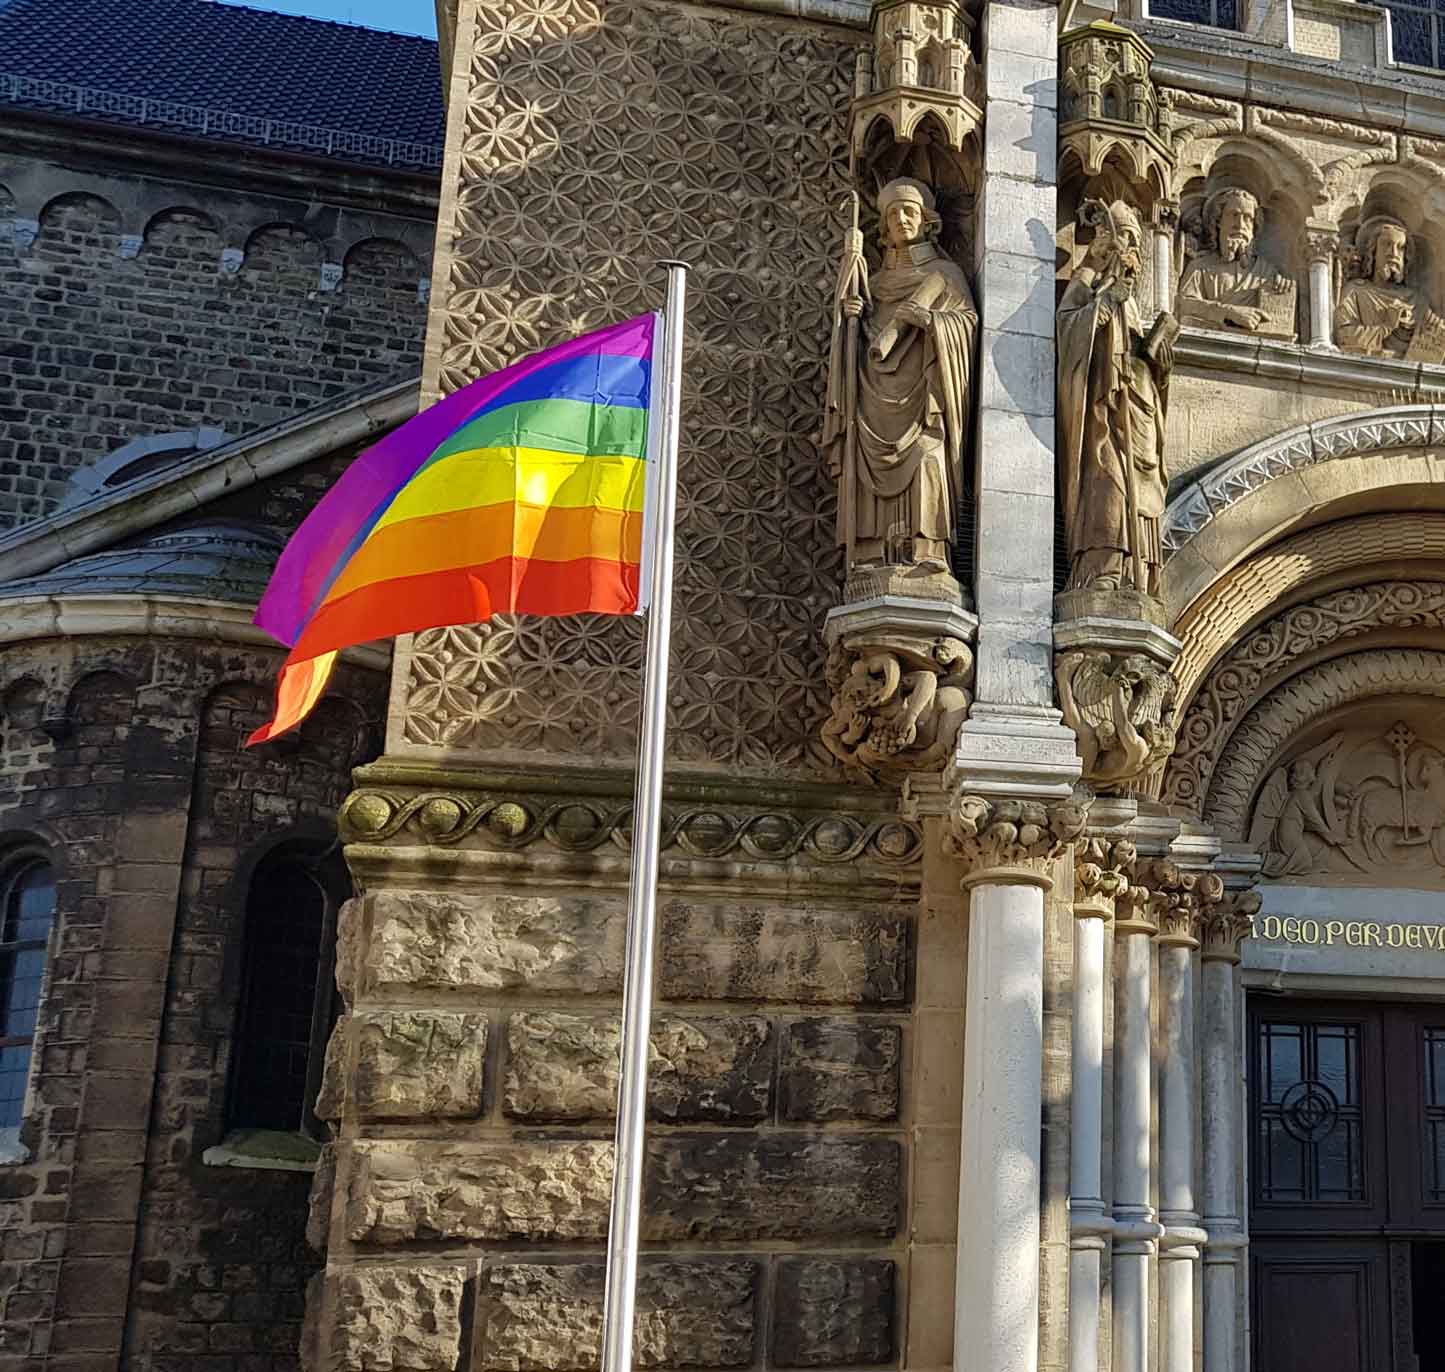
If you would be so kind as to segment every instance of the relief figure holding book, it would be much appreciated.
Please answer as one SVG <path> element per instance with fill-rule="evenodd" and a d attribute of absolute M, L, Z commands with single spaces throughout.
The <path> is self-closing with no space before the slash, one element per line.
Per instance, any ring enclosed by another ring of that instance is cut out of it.
<path fill-rule="evenodd" d="M 1409 235 L 1403 223 L 1383 214 L 1366 220 L 1356 235 L 1356 261 L 1352 279 L 1345 285 L 1336 314 L 1336 339 L 1341 348 L 1368 356 L 1404 358 L 1409 361 L 1439 363 L 1445 360 L 1445 322 L 1432 310 L 1424 292 L 1409 284 Z"/>
<path fill-rule="evenodd" d="M 1263 336 L 1294 339 L 1297 287 L 1257 250 L 1258 201 L 1248 190 L 1230 186 L 1211 195 L 1203 207 L 1203 239 L 1206 249 L 1190 261 L 1178 290 L 1181 322 L 1217 329 L 1240 330 Z"/>
<path fill-rule="evenodd" d="M 1080 216 L 1095 234 L 1062 299 L 1057 314 L 1059 389 L 1058 403 L 1060 483 L 1070 554 L 1069 589 L 1128 590 L 1157 597 L 1162 556 L 1161 529 L 1167 486 L 1164 452 L 1168 384 L 1179 323 L 1164 311 L 1146 331 L 1134 294 L 1141 267 L 1142 226 L 1136 212 L 1123 201 L 1088 201 Z"/>
<path fill-rule="evenodd" d="M 832 473 L 839 479 L 838 540 L 847 548 L 849 567 L 907 564 L 923 572 L 948 573 L 970 410 L 971 376 L 978 315 L 963 271 L 939 249 L 936 240 L 942 223 L 927 185 L 901 177 L 883 186 L 878 201 L 882 265 L 870 275 L 862 256 L 862 238 L 855 225 L 850 235 L 838 287 L 823 444 Z"/>

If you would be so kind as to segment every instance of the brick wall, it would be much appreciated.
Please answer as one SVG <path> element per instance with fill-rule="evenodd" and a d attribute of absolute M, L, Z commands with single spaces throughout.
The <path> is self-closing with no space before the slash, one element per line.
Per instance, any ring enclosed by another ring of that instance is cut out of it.
<path fill-rule="evenodd" d="M 308 1265 L 302 1240 L 308 1176 L 205 1167 L 200 1155 L 220 1139 L 239 984 L 246 871 L 251 860 L 283 834 L 324 832 L 382 707 L 382 682 L 350 668 L 294 746 L 242 753 L 239 742 L 267 710 L 277 654 L 213 644 L 89 639 L 8 648 L 0 695 L 0 844 L 22 837 L 46 844 L 58 878 L 58 919 L 23 1138 L 32 1160 L 0 1169 L 0 1367 L 80 1372 L 119 1367 L 217 1372 L 290 1372 Z"/>
<path fill-rule="evenodd" d="M 65 496 L 67 477 L 137 438 L 206 425 L 235 437 L 356 389 L 419 371 L 431 226 L 421 209 L 405 214 L 344 212 L 324 201 L 222 191 L 159 176 L 120 176 L 107 169 L 82 170 L 0 153 L 0 530 L 46 514 Z M 5 185 L 23 190 L 25 204 Z"/>

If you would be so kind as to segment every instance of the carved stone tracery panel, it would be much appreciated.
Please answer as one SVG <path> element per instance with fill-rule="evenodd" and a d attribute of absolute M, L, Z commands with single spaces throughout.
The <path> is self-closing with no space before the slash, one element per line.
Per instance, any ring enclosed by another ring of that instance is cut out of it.
<path fill-rule="evenodd" d="M 834 211 L 848 182 L 844 114 L 852 89 L 855 40 L 653 3 L 528 0 L 483 14 L 473 51 L 451 249 L 440 257 L 433 335 L 441 340 L 428 380 L 446 391 L 570 334 L 659 306 L 663 281 L 650 262 L 678 256 L 690 262 L 669 750 L 677 761 L 773 773 L 830 771 L 818 731 L 829 710 L 820 627 L 841 581 L 834 494 L 817 456 L 838 226 Z M 629 756 L 634 748 L 641 654 L 640 624 L 619 619 L 511 620 L 418 635 L 402 673 L 405 693 L 390 748 L 564 754 L 594 760 Z"/>

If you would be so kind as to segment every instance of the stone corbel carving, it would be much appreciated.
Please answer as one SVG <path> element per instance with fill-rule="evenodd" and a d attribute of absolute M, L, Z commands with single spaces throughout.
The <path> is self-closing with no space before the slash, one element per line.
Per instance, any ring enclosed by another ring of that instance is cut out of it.
<path fill-rule="evenodd" d="M 844 766 L 878 777 L 941 769 L 948 759 L 971 702 L 974 660 L 969 644 L 957 638 L 939 637 L 930 642 L 918 637 L 886 632 L 835 640 L 830 647 L 827 672 L 832 691 L 831 714 L 821 729 L 824 745 Z"/>
<path fill-rule="evenodd" d="M 1055 676 L 1064 723 L 1076 731 L 1084 779 L 1104 789 L 1140 779 L 1162 765 L 1173 752 L 1176 740 L 1175 705 L 1178 683 L 1168 670 L 1141 652 L 1119 654 L 1107 649 L 1083 648 L 1056 655 Z"/>
<path fill-rule="evenodd" d="M 964 793 L 953 799 L 944 836 L 945 851 L 967 863 L 974 878 L 1002 869 L 1026 867 L 1061 856 L 1067 847 L 1082 836 L 1088 817 L 1088 798 L 1079 794 L 1065 801 L 1047 802 L 1032 800 L 988 798 Z"/>
<path fill-rule="evenodd" d="M 1368 218 L 1357 231 L 1347 280 L 1335 316 L 1335 336 L 1340 348 L 1367 356 L 1403 358 L 1408 361 L 1435 364 L 1445 363 L 1445 321 L 1434 310 L 1424 291 L 1410 282 L 1412 264 L 1408 231 L 1400 221 L 1384 214 Z"/>
<path fill-rule="evenodd" d="M 1179 288 L 1179 313 L 1182 322 L 1214 329 L 1236 330 L 1264 337 L 1294 340 L 1296 335 L 1297 284 L 1259 251 L 1256 241 L 1260 210 L 1257 198 L 1245 188 L 1231 186 L 1215 191 L 1204 203 L 1198 236 L 1204 248 L 1187 266 Z"/>

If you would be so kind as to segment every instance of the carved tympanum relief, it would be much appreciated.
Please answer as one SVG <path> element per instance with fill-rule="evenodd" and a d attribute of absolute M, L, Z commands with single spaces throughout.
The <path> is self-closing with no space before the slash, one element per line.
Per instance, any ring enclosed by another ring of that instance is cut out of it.
<path fill-rule="evenodd" d="M 1135 299 L 1144 234 L 1138 213 L 1122 200 L 1086 202 L 1080 214 L 1093 235 L 1057 311 L 1059 462 L 1070 562 L 1070 589 L 1129 590 L 1148 597 L 1158 596 L 1161 560 L 1160 526 L 1166 503 L 1167 477 L 1164 452 L 1167 397 L 1177 323 L 1165 311 L 1147 328 Z"/>
<path fill-rule="evenodd" d="M 1404 358 L 1412 362 L 1445 363 L 1445 320 L 1435 313 L 1424 291 L 1412 283 L 1410 236 L 1404 224 L 1391 216 L 1379 215 L 1366 220 L 1357 231 L 1351 278 L 1343 289 L 1335 317 L 1336 340 L 1343 349 L 1369 356 Z"/>
<path fill-rule="evenodd" d="M 659 306 L 658 258 L 681 257 L 691 263 L 685 360 L 669 758 L 684 764 L 830 776 L 835 765 L 818 737 L 829 707 L 819 622 L 837 596 L 842 560 L 834 545 L 834 493 L 817 453 L 831 315 L 825 288 L 835 269 L 836 207 L 848 184 L 842 112 L 852 94 L 857 42 L 841 32 L 768 25 L 728 11 L 623 0 L 522 0 L 478 26 L 459 138 L 455 233 L 438 259 L 434 331 L 442 389 L 450 390 L 573 333 Z M 594 762 L 630 757 L 635 747 L 641 635 L 631 618 L 522 619 L 419 635 L 402 665 L 404 698 L 390 747 L 521 757 L 544 751 Z"/>
<path fill-rule="evenodd" d="M 1229 186 L 1216 191 L 1203 203 L 1201 233 L 1203 249 L 1186 267 L 1179 288 L 1180 321 L 1215 329 L 1239 329 L 1259 336 L 1294 339 L 1297 285 L 1259 251 L 1257 238 L 1260 210 L 1257 198 L 1243 187 Z"/>
<path fill-rule="evenodd" d="M 1264 875 L 1276 878 L 1302 878 L 1328 875 L 1397 877 L 1403 872 L 1426 872 L 1437 881 L 1445 868 L 1445 751 L 1421 736 L 1408 724 L 1398 719 L 1388 729 L 1344 729 L 1301 751 L 1270 773 L 1255 802 L 1248 840 L 1265 854 Z"/>

